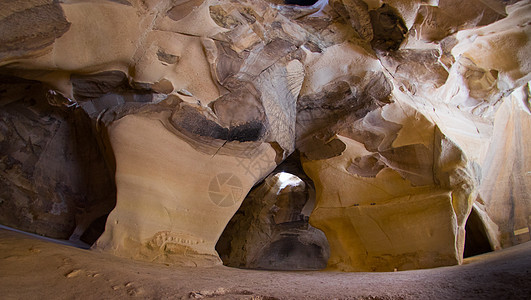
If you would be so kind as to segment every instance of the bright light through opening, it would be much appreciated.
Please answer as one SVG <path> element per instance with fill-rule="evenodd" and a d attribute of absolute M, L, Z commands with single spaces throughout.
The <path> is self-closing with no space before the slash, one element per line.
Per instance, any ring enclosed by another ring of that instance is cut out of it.
<path fill-rule="evenodd" d="M 279 190 L 279 191 L 283 189 L 288 186 L 298 186 L 305 183 L 298 177 L 292 174 L 284 172 L 281 172 L 274 175 L 278 177 L 278 182 L 280 183 Z"/>

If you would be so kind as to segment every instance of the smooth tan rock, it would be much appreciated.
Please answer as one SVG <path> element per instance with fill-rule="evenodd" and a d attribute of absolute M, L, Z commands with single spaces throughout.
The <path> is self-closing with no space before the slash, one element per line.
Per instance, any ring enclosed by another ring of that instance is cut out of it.
<path fill-rule="evenodd" d="M 494 244 L 498 243 L 505 247 L 530 240 L 529 230 L 530 214 L 529 188 L 531 184 L 531 175 L 529 171 L 531 162 L 528 150 L 531 146 L 529 136 L 530 121 L 529 100 L 529 85 L 519 89 L 506 99 L 496 114 L 492 141 L 489 146 L 488 152 L 484 162 L 484 168 L 478 201 L 483 207 L 483 211 L 494 224 L 487 222 L 487 228 L 494 233 L 492 239 Z"/>
<path fill-rule="evenodd" d="M 371 112 L 364 118 L 342 130 L 336 138 L 346 145 L 346 149 L 335 157 L 315 160 L 302 160 L 305 171 L 315 182 L 317 193 L 316 209 L 310 220 L 313 225 L 324 231 L 330 241 L 349 241 L 345 242 L 331 242 L 331 257 L 328 267 L 341 270 L 376 271 L 430 267 L 460 263 L 464 247 L 464 225 L 475 195 L 477 186 L 474 170 L 461 150 L 450 141 L 432 124 L 427 136 L 400 132 L 405 128 L 389 120 L 401 122 L 412 122 L 414 127 L 430 126 L 430 122 L 419 115 L 408 115 L 406 110 L 390 115 L 387 111 L 388 121 L 385 110 L 393 111 L 393 107 L 402 105 L 394 102 L 384 110 Z M 399 231 L 400 224 L 392 224 L 392 212 L 395 208 L 399 217 L 411 216 L 419 226 L 406 226 Z M 446 233 L 431 234 L 422 231 L 432 225 Z M 428 244 L 419 245 L 418 240 L 431 240 Z M 382 238 L 386 236 L 389 243 L 384 248 Z M 392 144 L 400 138 L 402 142 L 399 147 Z M 423 204 L 430 206 L 431 210 L 422 209 Z M 405 146 L 404 135 L 408 134 L 409 138 Z M 350 222 L 355 230 L 345 225 Z M 388 116 L 401 115 L 401 119 Z M 440 245 L 452 245 L 447 248 Z"/>
<path fill-rule="evenodd" d="M 322 207 L 316 209 L 312 218 L 312 223 L 326 232 L 328 238 L 331 242 L 331 256 L 328 265 L 332 269 L 346 271 L 389 271 L 436 267 L 457 264 L 459 260 L 455 250 L 456 228 L 452 225 L 453 217 L 453 212 L 448 192 L 439 194 L 407 196 L 407 197 L 390 199 L 389 203 L 381 204 L 352 206 L 339 209 Z"/>
<path fill-rule="evenodd" d="M 266 143 L 256 150 L 256 156 L 238 158 L 221 154 L 211 155 L 199 152 L 166 128 L 162 117 L 147 115 L 143 116 L 129 115 L 114 123 L 109 129 L 109 134 L 116 160 L 117 205 L 109 217 L 104 235 L 98 241 L 94 247 L 131 258 L 188 265 L 202 265 L 211 263 L 219 260 L 214 248 L 216 241 L 256 179 L 246 174 L 257 158 L 263 163 L 259 174 L 263 176 L 274 168 L 275 151 Z"/>

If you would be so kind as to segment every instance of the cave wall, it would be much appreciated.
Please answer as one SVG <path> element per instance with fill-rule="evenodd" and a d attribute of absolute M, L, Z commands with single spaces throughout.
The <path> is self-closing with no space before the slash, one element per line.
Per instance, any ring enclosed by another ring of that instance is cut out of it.
<path fill-rule="evenodd" d="M 221 263 L 214 245 L 252 187 L 264 179 L 295 150 L 299 151 L 303 169 L 315 185 L 315 208 L 309 219 L 310 225 L 323 231 L 330 245 L 329 268 L 346 271 L 384 271 L 433 267 L 461 263 L 465 246 L 466 222 L 473 206 L 481 218 L 493 250 L 530 240 L 530 149 L 529 125 L 531 5 L 528 1 L 472 1 L 330 0 L 302 6 L 276 1 L 249 0 L 236 2 L 207 0 L 173 1 L 166 0 L 76 1 L 33 0 L 21 2 L 11 1 L 0 4 L 1 135 L 1 223 L 50 236 L 76 239 L 113 207 L 102 235 L 92 248 L 130 258 L 184 265 L 204 265 Z"/>
<path fill-rule="evenodd" d="M 59 104 L 55 106 L 50 105 L 48 99 L 53 103 L 55 94 L 47 90 L 40 83 L 12 78 L 2 78 L 1 91 L 1 138 L 0 147 L 2 155 L 1 160 L 1 187 L 0 220 L 5 225 L 51 237 L 77 241 L 96 219 L 109 213 L 114 207 L 116 195 L 112 171 L 107 164 L 97 144 L 97 138 L 93 131 L 90 118 L 81 110 Z M 88 243 L 95 242 L 89 239 Z"/>

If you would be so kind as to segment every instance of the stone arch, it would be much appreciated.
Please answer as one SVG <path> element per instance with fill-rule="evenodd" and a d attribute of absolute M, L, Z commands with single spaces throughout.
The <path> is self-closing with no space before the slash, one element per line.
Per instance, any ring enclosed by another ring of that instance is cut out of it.
<path fill-rule="evenodd" d="M 309 224 L 309 217 L 315 205 L 315 190 L 312 182 L 303 172 L 297 157 L 292 155 L 261 182 L 252 189 L 245 199 L 241 207 L 228 224 L 216 245 L 216 249 L 225 265 L 233 267 L 260 269 L 283 270 L 318 270 L 326 267 L 329 256 L 329 244 L 323 232 Z"/>

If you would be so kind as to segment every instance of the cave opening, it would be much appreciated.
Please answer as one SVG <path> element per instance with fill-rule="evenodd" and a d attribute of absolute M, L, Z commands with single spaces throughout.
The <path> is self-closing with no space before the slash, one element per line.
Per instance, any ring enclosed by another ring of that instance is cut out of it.
<path fill-rule="evenodd" d="M 109 159 L 102 146 L 101 138 L 98 134 L 90 115 L 75 102 L 59 93 L 46 84 L 0 72 L 0 150 L 0 173 L 9 175 L 0 179 L 0 223 L 8 227 L 62 241 L 69 240 L 73 245 L 87 248 L 94 243 L 104 230 L 106 218 L 116 203 L 116 192 L 113 167 L 108 163 Z M 20 184 L 20 178 L 24 179 L 25 185 Z"/>
<path fill-rule="evenodd" d="M 229 222 L 217 243 L 216 249 L 225 266 L 248 269 L 277 270 L 323 270 L 327 265 L 330 250 L 326 237 L 322 231 L 310 225 L 309 220 L 310 215 L 315 205 L 315 190 L 312 180 L 304 173 L 297 153 L 283 162 L 268 176 L 254 187 L 245 198 L 241 206 Z"/>
<path fill-rule="evenodd" d="M 285 0 L 284 3 L 288 5 L 309 6 L 311 6 L 315 4 L 319 0 Z"/>
<path fill-rule="evenodd" d="M 465 241 L 464 258 L 486 253 L 493 251 L 493 250 L 490 244 L 486 229 L 480 216 L 474 207 L 467 220 L 465 227 L 466 234 L 465 237 Z"/>
<path fill-rule="evenodd" d="M 105 227 L 109 213 L 107 213 L 95 219 L 84 232 L 81 236 L 80 240 L 85 243 L 92 246 L 99 238 L 103 233 L 105 229 Z"/>
<path fill-rule="evenodd" d="M 278 177 L 277 179 L 280 185 L 279 186 L 279 191 L 283 189 L 288 186 L 293 186 L 304 185 L 304 182 L 297 176 L 293 174 L 285 172 L 280 172 L 274 175 Z"/>

